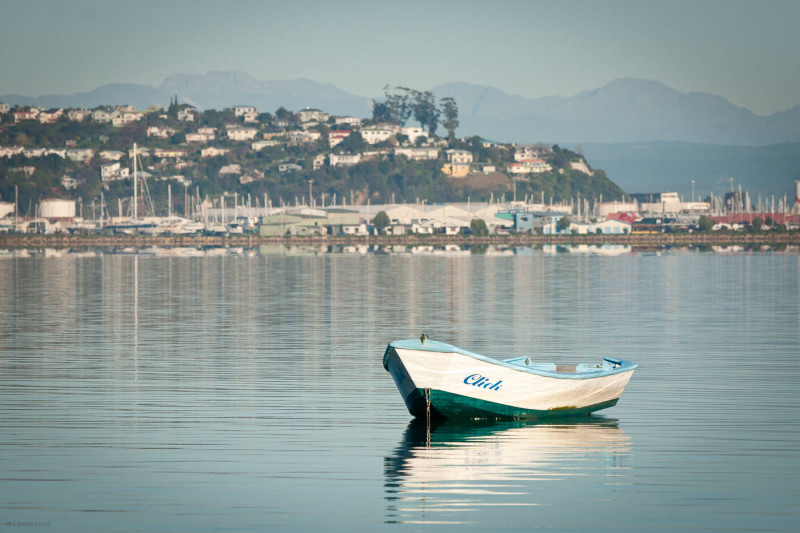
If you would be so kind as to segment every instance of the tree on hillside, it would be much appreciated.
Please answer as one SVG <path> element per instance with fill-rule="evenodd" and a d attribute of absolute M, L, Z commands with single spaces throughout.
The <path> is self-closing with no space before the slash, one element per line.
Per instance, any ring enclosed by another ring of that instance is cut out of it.
<path fill-rule="evenodd" d="M 293 113 L 289 111 L 285 108 L 282 106 L 276 110 L 275 117 L 279 120 L 291 120 L 293 117 Z"/>
<path fill-rule="evenodd" d="M 372 118 L 375 123 L 389 122 L 393 121 L 392 113 L 389 104 L 385 102 L 379 102 L 373 99 L 373 105 Z"/>
<path fill-rule="evenodd" d="M 179 110 L 178 105 L 178 97 L 176 94 L 173 99 L 171 97 L 169 106 L 167 110 L 167 114 L 170 119 L 176 120 L 178 111 Z"/>
<path fill-rule="evenodd" d="M 356 131 L 344 138 L 334 149 L 339 153 L 360 153 L 365 149 L 366 145 L 360 132 Z"/>
<path fill-rule="evenodd" d="M 439 124 L 439 120 L 441 112 L 435 105 L 435 97 L 431 91 L 413 91 L 413 115 L 423 129 L 427 129 L 430 136 L 434 136 Z"/>
<path fill-rule="evenodd" d="M 440 100 L 441 111 L 443 118 L 442 124 L 448 132 L 448 138 L 451 144 L 455 139 L 455 130 L 459 127 L 458 112 L 458 107 L 454 98 L 450 97 L 445 97 Z"/>

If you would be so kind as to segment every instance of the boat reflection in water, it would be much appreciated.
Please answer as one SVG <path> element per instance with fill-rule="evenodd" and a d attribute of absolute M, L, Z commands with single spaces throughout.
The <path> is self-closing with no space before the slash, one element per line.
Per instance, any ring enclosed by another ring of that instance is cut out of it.
<path fill-rule="evenodd" d="M 446 421 L 429 429 L 425 420 L 416 419 L 409 423 L 401 442 L 393 454 L 385 458 L 385 498 L 387 502 L 387 523 L 443 524 L 469 524 L 474 520 L 486 524 L 487 512 L 496 513 L 505 524 L 514 514 L 521 520 L 528 520 L 537 506 L 550 504 L 557 492 L 573 493 L 574 480 L 580 479 L 580 490 L 586 490 L 586 480 L 602 480 L 603 487 L 594 487 L 599 491 L 607 492 L 607 486 L 625 484 L 631 455 L 629 439 L 619 427 L 617 419 L 590 417 L 540 424 L 521 421 Z"/>

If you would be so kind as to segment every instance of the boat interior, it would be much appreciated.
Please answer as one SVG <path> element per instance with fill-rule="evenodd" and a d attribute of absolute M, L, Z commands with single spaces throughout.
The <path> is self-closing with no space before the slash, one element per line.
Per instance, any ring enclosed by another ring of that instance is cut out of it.
<path fill-rule="evenodd" d="M 615 358 L 607 357 L 599 364 L 584 363 L 572 365 L 557 364 L 550 362 L 535 362 L 529 357 L 518 357 L 504 360 L 507 363 L 539 371 L 570 374 L 610 371 L 621 366 L 621 362 Z"/>

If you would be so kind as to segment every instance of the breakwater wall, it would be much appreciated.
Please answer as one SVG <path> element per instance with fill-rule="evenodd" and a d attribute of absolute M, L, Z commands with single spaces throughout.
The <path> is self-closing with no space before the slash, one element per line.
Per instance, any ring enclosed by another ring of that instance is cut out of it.
<path fill-rule="evenodd" d="M 493 244 L 503 245 L 594 244 L 621 244 L 652 247 L 682 245 L 800 245 L 800 232 L 778 233 L 743 233 L 739 232 L 721 233 L 702 233 L 603 235 L 545 235 L 515 234 L 480 237 L 463 235 L 448 236 L 442 235 L 352 236 L 292 237 L 266 237 L 250 235 L 206 236 L 201 235 L 181 236 L 150 236 L 62 235 L 0 234 L 0 248 L 38 248 L 111 247 L 192 246 L 203 247 L 224 246 L 295 245 L 302 244 L 325 245 L 446 245 L 450 244 L 465 245 Z"/>

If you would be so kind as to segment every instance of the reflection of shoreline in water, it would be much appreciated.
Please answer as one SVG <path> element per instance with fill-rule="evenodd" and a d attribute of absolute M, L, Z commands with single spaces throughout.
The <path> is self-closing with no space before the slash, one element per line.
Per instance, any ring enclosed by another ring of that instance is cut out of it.
<path fill-rule="evenodd" d="M 760 251 L 793 254 L 800 254 L 800 246 L 773 247 L 760 245 L 756 248 L 745 246 L 719 246 L 703 248 L 678 246 L 649 249 L 622 244 L 542 245 L 529 246 L 506 245 L 343 245 L 287 244 L 283 245 L 261 245 L 257 247 L 227 246 L 174 246 L 71 248 L 22 248 L 0 249 L 0 259 L 7 257 L 91 257 L 109 255 L 137 255 L 163 257 L 202 257 L 231 255 L 236 256 L 295 256 L 348 255 L 446 256 L 451 257 L 477 255 L 497 256 L 570 255 L 601 255 L 606 256 L 686 252 L 703 252 L 721 254 L 745 254 Z"/>
<path fill-rule="evenodd" d="M 585 419 L 538 424 L 519 421 L 458 423 L 449 421 L 428 430 L 424 421 L 414 420 L 406 428 L 400 445 L 384 460 L 385 496 L 387 503 L 387 522 L 418 523 L 470 523 L 469 515 L 464 513 L 489 506 L 538 506 L 531 496 L 529 486 L 556 482 L 570 476 L 580 476 L 590 469 L 595 476 L 599 469 L 604 477 L 625 476 L 631 451 L 629 440 L 619 427 L 616 419 L 590 417 Z"/>

